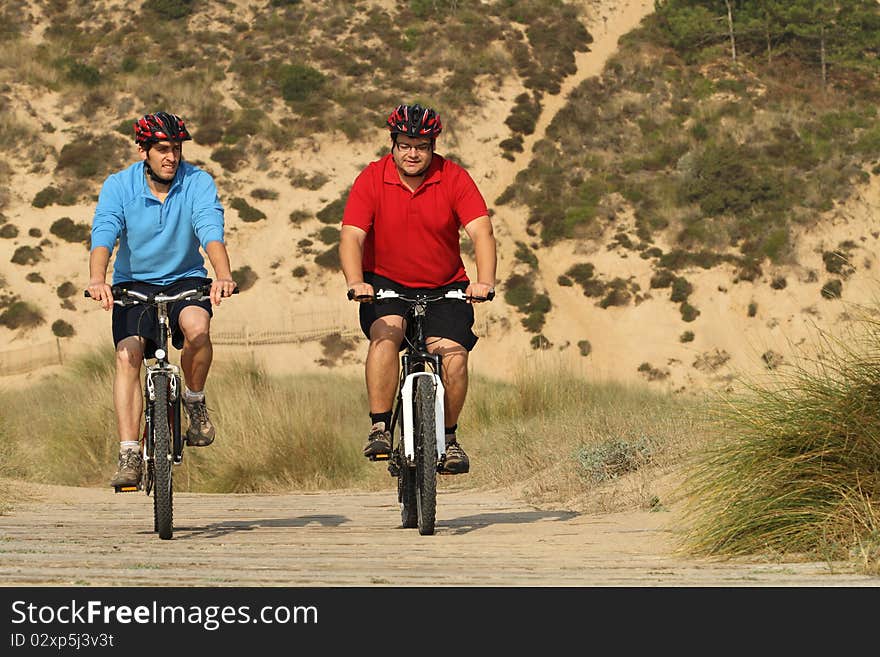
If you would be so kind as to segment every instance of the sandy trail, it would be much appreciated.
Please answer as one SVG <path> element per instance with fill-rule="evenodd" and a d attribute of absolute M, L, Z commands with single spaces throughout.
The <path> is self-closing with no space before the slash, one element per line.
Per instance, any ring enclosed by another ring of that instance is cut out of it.
<path fill-rule="evenodd" d="M 39 485 L 28 502 L 19 503 L 12 514 L 0 517 L 0 586 L 310 586 L 333 587 L 364 586 L 635 586 L 644 587 L 737 586 L 879 586 L 880 578 L 859 575 L 846 566 L 821 563 L 779 563 L 685 559 L 675 556 L 668 524 L 672 513 L 642 512 L 596 515 L 529 507 L 503 492 L 453 491 L 439 493 L 437 527 L 434 536 L 420 536 L 416 530 L 402 529 L 394 491 L 261 495 L 231 494 L 175 494 L 175 538 L 163 542 L 152 531 L 152 500 L 141 493 L 117 495 L 110 490 Z M 453 567 L 446 556 L 456 555 Z"/>

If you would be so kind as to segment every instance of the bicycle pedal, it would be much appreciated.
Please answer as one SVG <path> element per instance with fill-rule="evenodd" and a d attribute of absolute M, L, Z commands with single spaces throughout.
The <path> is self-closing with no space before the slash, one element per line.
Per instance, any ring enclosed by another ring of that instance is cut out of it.
<path fill-rule="evenodd" d="M 115 493 L 121 493 L 136 492 L 140 490 L 140 486 L 115 486 L 114 489 Z"/>
<path fill-rule="evenodd" d="M 375 454 L 368 457 L 370 461 L 386 461 L 390 459 L 391 455 L 390 452 L 386 454 Z"/>

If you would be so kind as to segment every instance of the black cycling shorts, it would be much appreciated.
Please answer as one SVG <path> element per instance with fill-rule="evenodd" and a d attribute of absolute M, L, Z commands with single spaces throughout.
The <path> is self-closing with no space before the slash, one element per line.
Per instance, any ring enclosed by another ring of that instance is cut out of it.
<path fill-rule="evenodd" d="M 456 299 L 450 299 L 428 304 L 425 321 L 425 337 L 440 337 L 452 340 L 471 352 L 479 338 L 472 331 L 474 320 L 474 312 L 472 304 Z M 390 315 L 404 316 L 409 304 L 397 299 L 391 299 L 378 303 L 361 303 L 359 309 L 360 325 L 365 336 L 370 339 L 370 328 L 378 318 Z M 432 289 L 418 288 L 407 288 L 389 279 L 370 272 L 364 272 L 364 282 L 371 284 L 376 292 L 382 289 L 390 289 L 400 293 L 433 292 L 443 292 L 456 289 L 467 290 L 468 282 L 455 283 L 441 288 Z"/>
<path fill-rule="evenodd" d="M 152 358 L 158 345 L 159 335 L 157 309 L 149 305 L 140 303 L 127 306 L 113 305 L 112 329 L 114 343 L 116 347 L 121 340 L 131 336 L 139 336 L 146 339 L 145 357 Z M 163 286 L 136 281 L 115 284 L 129 289 L 147 294 L 161 292 L 171 295 L 208 283 L 210 279 L 199 277 L 188 277 Z M 198 306 L 204 308 L 212 318 L 213 314 L 211 300 L 186 299 L 169 305 L 169 323 L 172 345 L 178 350 L 183 347 L 184 337 L 179 325 L 179 314 L 186 306 Z"/>

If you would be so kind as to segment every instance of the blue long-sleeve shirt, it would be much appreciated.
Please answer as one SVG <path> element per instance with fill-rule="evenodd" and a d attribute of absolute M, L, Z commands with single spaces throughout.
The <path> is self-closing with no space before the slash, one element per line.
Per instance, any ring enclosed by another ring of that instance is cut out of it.
<path fill-rule="evenodd" d="M 144 162 L 140 161 L 108 177 L 102 187 L 94 215 L 91 232 L 91 250 L 104 245 L 112 254 L 118 238 L 119 244 L 113 271 L 113 284 L 135 280 L 163 285 L 188 276 L 207 276 L 204 258 L 198 247 L 204 248 L 211 241 L 224 241 L 224 212 L 213 178 L 206 172 L 187 162 L 181 162 L 164 203 L 159 201 L 150 190 L 145 177 Z"/>

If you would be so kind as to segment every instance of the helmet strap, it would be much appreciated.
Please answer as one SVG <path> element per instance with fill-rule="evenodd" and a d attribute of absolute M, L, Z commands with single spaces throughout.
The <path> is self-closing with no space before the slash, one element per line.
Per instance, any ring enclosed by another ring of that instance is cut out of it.
<path fill-rule="evenodd" d="M 145 169 L 148 175 L 154 182 L 165 185 L 169 185 L 173 182 L 173 178 L 170 180 L 166 180 L 158 176 L 152 169 L 149 164 L 145 161 L 144 163 Z"/>

